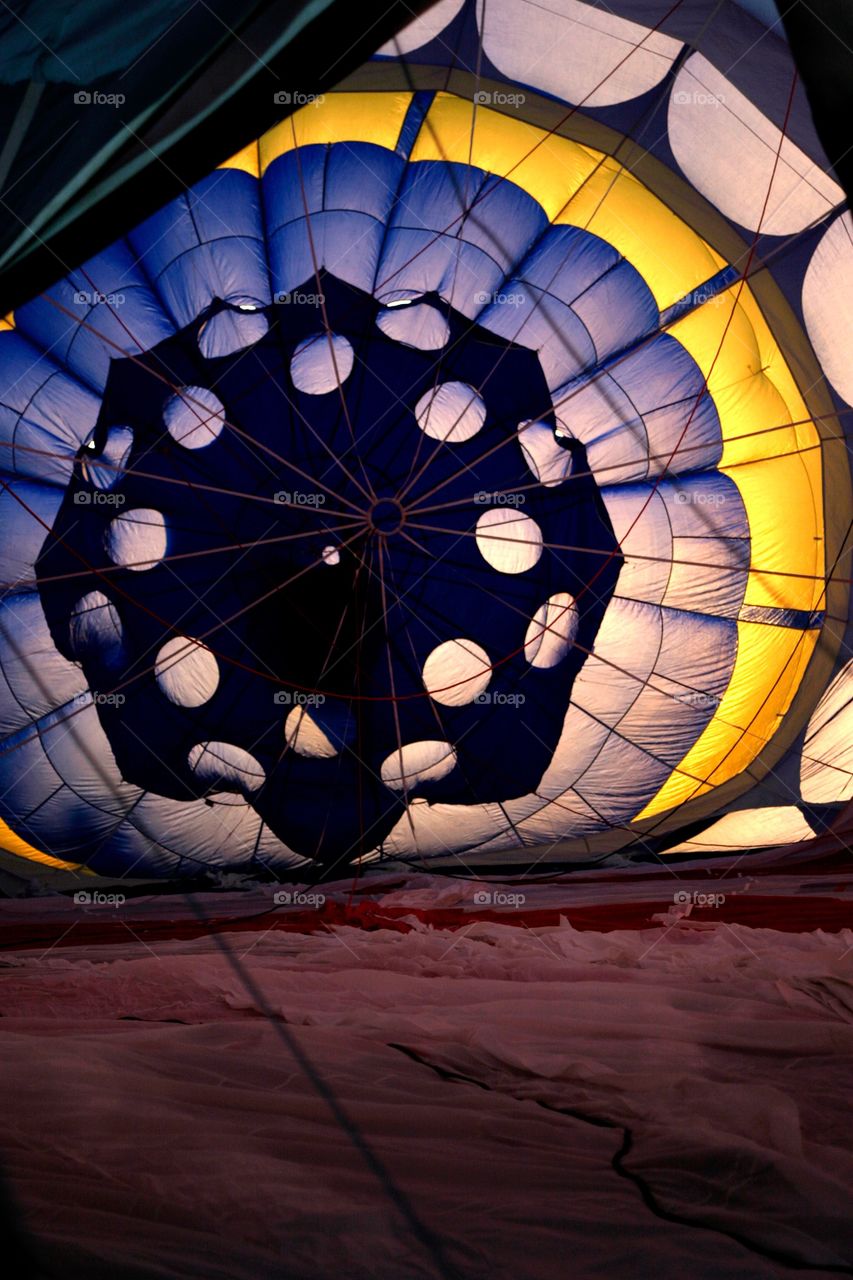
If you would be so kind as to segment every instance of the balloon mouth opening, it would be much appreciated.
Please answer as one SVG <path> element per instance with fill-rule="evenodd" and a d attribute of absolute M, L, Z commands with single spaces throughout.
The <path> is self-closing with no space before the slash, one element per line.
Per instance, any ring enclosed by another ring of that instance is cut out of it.
<path fill-rule="evenodd" d="M 401 504 L 395 499 L 383 499 L 376 500 L 368 513 L 368 520 L 371 530 L 383 536 L 393 535 L 401 530 L 405 519 L 405 513 Z"/>

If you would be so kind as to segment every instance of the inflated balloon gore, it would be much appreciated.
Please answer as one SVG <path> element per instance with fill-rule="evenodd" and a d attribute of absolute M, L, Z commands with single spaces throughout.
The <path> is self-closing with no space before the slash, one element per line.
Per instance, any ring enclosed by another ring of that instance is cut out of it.
<path fill-rule="evenodd" d="M 0 338 L 8 391 L 3 517 L 9 532 L 1 657 L 9 693 L 0 766 L 1 812 L 26 856 L 136 875 L 192 875 L 206 865 L 262 870 L 313 864 L 330 872 L 354 860 L 486 855 L 516 864 L 560 840 L 568 852 L 647 851 L 660 822 L 691 827 L 748 789 L 788 748 L 829 682 L 833 662 L 812 663 L 825 624 L 845 482 L 823 467 L 835 404 L 802 329 L 775 284 L 750 272 L 759 236 L 768 261 L 841 199 L 833 179 L 819 174 L 804 194 L 788 175 L 799 171 L 786 137 L 697 52 L 684 61 L 679 39 L 597 10 L 565 61 L 506 40 L 507 0 L 487 14 L 444 0 L 374 62 L 367 83 L 312 102 L 8 321 Z M 806 800 L 840 802 L 815 748 L 797 758 L 802 788 L 754 824 L 802 839 Z M 668 150 L 629 167 L 613 113 L 634 98 L 634 123 L 668 103 Z M 710 125 L 733 146 L 763 141 L 742 188 L 717 190 Z M 429 68 L 475 35 L 485 51 L 483 78 L 436 89 Z M 802 304 L 826 373 L 841 371 L 812 286 Z M 723 95 L 728 114 L 709 118 L 702 95 Z M 404 55 L 422 46 L 430 55 L 399 78 Z M 587 40 L 605 70 L 596 80 L 582 55 Z M 822 272 L 822 240 L 808 270 Z M 768 199 L 777 172 L 788 185 Z"/>

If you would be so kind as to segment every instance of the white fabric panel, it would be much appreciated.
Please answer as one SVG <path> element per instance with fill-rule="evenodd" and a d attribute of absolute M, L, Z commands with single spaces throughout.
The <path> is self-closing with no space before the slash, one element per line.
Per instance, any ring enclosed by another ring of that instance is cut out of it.
<path fill-rule="evenodd" d="M 804 742 L 800 770 L 800 785 L 802 798 L 809 803 L 828 803 L 849 801 L 853 796 L 853 659 L 850 659 L 825 691 L 809 722 Z"/>
<path fill-rule="evenodd" d="M 426 351 L 437 350 L 446 345 L 450 335 L 450 328 L 445 318 L 437 308 L 427 303 L 414 303 L 407 306 L 386 309 L 379 312 L 376 322 L 380 330 L 392 340 L 417 349 Z"/>
<path fill-rule="evenodd" d="M 737 651 L 737 632 L 735 623 L 701 618 L 664 608 L 661 612 L 662 631 L 660 652 L 648 683 L 638 688 L 638 696 L 618 726 L 619 733 L 673 767 L 683 759 L 715 712 L 729 680 Z"/>
<path fill-rule="evenodd" d="M 201 643 L 183 636 L 175 636 L 160 648 L 154 663 L 154 674 L 160 690 L 169 701 L 176 705 L 184 707 L 198 707 L 210 700 L 219 685 L 219 667 L 215 656 Z"/>
<path fill-rule="evenodd" d="M 219 170 L 129 233 L 128 240 L 169 314 L 179 328 L 191 322 L 217 298 L 232 304 L 269 305 L 269 281 L 264 246 L 259 184 L 256 178 L 236 170 Z"/>
<path fill-rule="evenodd" d="M 572 836 L 587 834 L 607 826 L 627 823 L 639 812 L 671 773 L 669 765 L 661 762 L 635 745 L 612 733 L 605 742 L 602 749 L 579 779 L 573 790 L 590 808 L 592 815 L 588 820 L 579 819 L 572 823 Z"/>
<path fill-rule="evenodd" d="M 429 804 L 426 800 L 416 798 L 409 801 L 408 813 L 403 815 L 383 843 L 382 852 L 385 857 L 399 856 L 412 858 L 450 853 L 455 850 L 481 847 L 499 833 L 505 833 L 509 843 L 518 845 L 520 841 L 514 836 L 501 807 L 495 804 L 483 805 L 469 805 Z"/>
<path fill-rule="evenodd" d="M 570 789 L 543 803 L 539 801 L 539 806 L 534 812 L 522 816 L 521 802 L 510 802 L 506 807 L 526 845 L 533 846 L 552 843 L 569 831 L 572 838 L 592 833 L 602 826 L 600 815 L 574 790 Z"/>
<path fill-rule="evenodd" d="M 115 564 L 124 566 L 135 571 L 146 571 L 156 566 L 166 552 L 168 538 L 163 514 L 153 509 L 143 508 L 134 508 L 121 513 L 112 520 L 105 534 L 106 551 Z"/>
<path fill-rule="evenodd" d="M 0 811 L 5 813 L 7 797 L 13 800 L 13 812 L 23 820 L 64 784 L 64 778 L 57 773 L 45 750 L 45 741 L 53 736 L 52 749 L 56 750 L 59 740 L 74 731 L 76 718 L 80 717 L 91 704 L 91 695 L 86 691 L 77 695 L 56 710 L 41 718 L 38 726 L 29 723 L 13 743 L 3 743 L 4 749 L 0 755 Z M 63 827 L 59 826 L 55 837 L 61 840 Z"/>
<path fill-rule="evenodd" d="M 620 360 L 611 373 L 600 373 L 578 387 L 566 386 L 556 390 L 554 400 L 558 429 L 586 444 L 589 464 L 600 484 L 619 484 L 664 474 L 679 474 L 710 467 L 719 462 L 722 451 L 719 423 L 710 396 L 696 397 L 702 387 L 697 368 L 684 351 L 673 354 L 674 340 L 665 334 L 640 352 Z"/>
<path fill-rule="evenodd" d="M 52 640 L 38 595 L 29 594 L 9 596 L 0 605 L 0 634 L 4 655 L 0 676 L 0 733 L 4 736 L 19 731 L 85 691 L 86 681 L 80 667 L 62 657 Z"/>
<path fill-rule="evenodd" d="M 133 430 L 126 426 L 113 426 L 108 429 L 106 441 L 102 450 L 91 462 L 84 454 L 82 465 L 83 478 L 95 488 L 101 491 L 109 491 L 123 478 L 126 465 L 133 446 Z"/>
<path fill-rule="evenodd" d="M 101 591 L 92 591 L 80 598 L 72 609 L 69 622 L 69 640 L 74 654 L 81 661 L 88 655 L 93 655 L 108 665 L 118 657 L 123 644 L 123 626 L 117 609 Z"/>
<path fill-rule="evenodd" d="M 601 624 L 590 656 L 575 679 L 571 703 L 609 726 L 616 726 L 639 695 L 655 666 L 662 642 L 663 626 L 661 610 L 654 605 L 619 597 L 612 600 Z"/>
<path fill-rule="evenodd" d="M 0 579 L 7 590 L 12 583 L 22 581 L 28 591 L 35 572 L 35 563 L 47 538 L 63 498 L 62 492 L 52 487 L 27 481 L 8 481 L 0 491 L 0 529 L 7 531 L 0 541 Z"/>
<path fill-rule="evenodd" d="M 574 0 L 550 0 L 547 6 L 527 0 L 481 0 L 478 9 L 484 51 L 502 74 L 574 104 L 599 107 L 626 101 L 648 91 L 664 78 L 682 46 L 678 40 L 616 15 L 610 8 L 598 7 Z"/>
<path fill-rule="evenodd" d="M 253 792 L 265 782 L 265 772 L 259 762 L 248 752 L 236 745 L 224 742 L 209 741 L 195 745 L 188 754 L 188 763 L 199 782 L 212 788 L 219 788 L 226 791 Z"/>
<path fill-rule="evenodd" d="M 672 551 L 672 531 L 662 486 L 653 492 L 652 486 L 635 484 L 616 488 L 602 487 L 601 494 L 624 558 L 617 586 L 618 595 L 659 605 L 663 600 L 670 574 Z"/>
<path fill-rule="evenodd" d="M 533 474 L 539 482 L 547 487 L 555 487 L 570 477 L 572 469 L 572 456 L 571 451 L 559 443 L 551 426 L 541 422 L 518 424 L 519 442 L 526 462 Z"/>
<path fill-rule="evenodd" d="M 56 857 L 87 863 L 93 854 L 111 834 L 120 819 L 97 806 L 82 802 L 68 785 L 59 785 L 59 780 L 55 778 L 56 789 L 42 800 L 34 811 L 21 819 L 23 837 Z"/>
<path fill-rule="evenodd" d="M 499 507 L 489 509 L 480 516 L 476 525 L 476 541 L 478 549 L 486 561 L 499 572 L 514 574 L 525 572 L 537 563 L 542 553 L 543 539 L 541 530 L 535 520 L 513 509 Z"/>
<path fill-rule="evenodd" d="M 390 753 L 382 763 L 380 773 L 383 782 L 391 789 L 399 791 L 414 789 L 418 783 L 439 780 L 452 771 L 456 764 L 456 752 L 449 742 L 437 740 L 425 740 L 406 744 Z"/>
<path fill-rule="evenodd" d="M 244 349 L 259 341 L 268 331 L 269 325 L 265 315 L 259 311 L 251 312 L 248 308 L 235 311 L 228 309 L 219 312 L 203 323 L 198 334 L 198 344 L 201 355 L 208 359 L 223 357 Z"/>
<path fill-rule="evenodd" d="M 636 694 L 636 681 L 633 690 L 617 683 L 618 675 L 610 668 L 605 669 L 591 659 L 585 665 L 575 683 L 573 698 L 564 721 L 563 731 L 551 761 L 537 789 L 539 795 L 549 799 L 558 798 L 572 786 L 597 755 L 609 733 L 608 727 L 581 709 L 575 700 L 580 678 L 594 666 L 612 673 L 617 679 L 610 682 L 609 698 L 616 708 L 610 719 L 616 721 L 622 709 Z M 530 796 L 508 802 L 506 808 L 511 817 L 526 816 L 531 810 L 530 800 L 535 798 Z M 608 691 L 601 686 L 591 691 L 588 686 L 595 683 L 588 679 L 580 695 L 589 701 L 598 696 L 597 714 L 602 705 L 606 706 Z"/>
<path fill-rule="evenodd" d="M 64 723 L 42 736 L 41 745 L 58 776 L 69 784 L 81 799 L 104 810 L 114 818 L 122 815 L 143 795 L 139 788 L 123 780 L 119 772 L 90 695 L 85 694 L 86 705 Z M 71 823 L 59 813 L 57 817 L 58 830 Z"/>
<path fill-rule="evenodd" d="M 92 392 L 66 373 L 17 333 L 6 331 L 0 336 L 9 364 L 25 361 L 23 372 L 10 382 L 7 376 L 0 390 L 0 470 L 63 486 L 68 482 L 72 473 L 72 458 L 95 426 L 101 403 Z"/>
<path fill-rule="evenodd" d="M 163 412 L 164 423 L 170 435 L 183 447 L 194 450 L 206 447 L 220 435 L 225 423 L 225 410 L 223 404 L 213 392 L 206 388 L 192 385 L 183 387 L 167 403 Z"/>
<path fill-rule="evenodd" d="M 284 729 L 287 746 L 301 756 L 318 759 L 332 758 L 338 754 L 338 749 L 313 719 L 306 708 L 297 706 L 290 711 L 286 719 Z"/>
<path fill-rule="evenodd" d="M 663 603 L 671 607 L 721 617 L 737 618 L 744 597 L 750 564 L 750 538 L 703 537 L 699 535 L 673 538 L 671 572 Z"/>
<path fill-rule="evenodd" d="M 785 235 L 798 232 L 845 200 L 842 189 L 796 146 L 715 67 L 699 53 L 694 53 L 677 73 L 669 104 L 668 117 L 669 143 L 682 170 L 695 187 L 729 218 L 751 231 L 761 230 L 764 234 Z M 772 187 L 763 220 L 762 212 L 772 180 Z"/>
<path fill-rule="evenodd" d="M 597 363 L 599 356 L 611 353 L 612 344 L 597 352 L 592 336 L 573 309 L 564 301 L 527 281 L 512 278 L 497 296 L 505 300 L 489 305 L 478 318 L 479 323 L 499 337 L 536 351 L 549 390 L 553 390 Z"/>
<path fill-rule="evenodd" d="M 652 484 L 601 488 L 602 495 L 625 559 L 617 589 L 620 595 L 667 605 L 672 608 L 724 617 L 735 617 L 743 600 L 749 561 L 748 525 L 742 499 L 734 482 L 720 473 L 702 473 L 659 482 L 652 496 Z M 689 563 L 679 565 L 674 562 L 681 557 Z M 705 562 L 708 567 L 698 567 L 693 561 Z"/>
<path fill-rule="evenodd" d="M 455 17 L 463 7 L 464 0 L 439 0 L 421 16 L 417 18 L 378 50 L 378 54 L 392 57 L 408 53 L 426 44 L 438 35 Z"/>
<path fill-rule="evenodd" d="M 492 673 L 489 656 L 483 648 L 469 639 L 459 638 L 439 644 L 428 656 L 423 667 L 423 682 L 434 701 L 446 706 L 462 706 L 473 702 L 489 685 Z"/>
<path fill-rule="evenodd" d="M 549 669 L 559 664 L 573 645 L 579 625 L 579 613 L 571 595 L 566 592 L 560 592 L 549 598 L 536 612 L 526 632 L 524 650 L 527 661 L 536 669 Z"/>
<path fill-rule="evenodd" d="M 274 835 L 266 824 L 262 824 L 256 844 L 255 860 L 260 865 L 312 866 L 313 859 L 300 856 L 290 849 L 279 839 Z M 247 825 L 250 815 L 254 816 L 252 809 L 247 809 Z"/>
<path fill-rule="evenodd" d="M 788 805 L 730 812 L 692 838 L 665 850 L 666 853 L 699 853 L 747 850 L 758 847 L 767 847 L 811 839 L 816 833 L 796 806 Z"/>
<path fill-rule="evenodd" d="M 299 391 L 314 395 L 326 394 L 337 389 L 348 377 L 353 367 L 354 355 L 352 347 L 347 339 L 339 335 L 329 335 L 322 333 L 302 340 L 295 349 L 290 365 L 291 378 Z"/>
<path fill-rule="evenodd" d="M 16 328 L 88 386 L 99 392 L 105 387 L 110 360 L 150 350 L 175 332 L 138 262 L 138 256 L 125 241 L 114 244 L 50 288 L 47 294 L 31 301 L 16 314 Z"/>
<path fill-rule="evenodd" d="M 674 537 L 704 537 L 737 539 L 747 537 L 749 529 L 742 498 L 735 482 L 728 476 L 718 471 L 696 475 L 688 475 L 661 482 L 657 490 L 664 498 Z"/>
<path fill-rule="evenodd" d="M 853 217 L 847 212 L 832 223 L 821 239 L 808 266 L 803 283 L 802 302 L 807 331 L 824 371 L 835 389 L 849 404 L 853 404 Z"/>
<path fill-rule="evenodd" d="M 423 395 L 415 406 L 415 416 L 419 426 L 427 436 L 442 442 L 461 443 L 470 439 L 480 431 L 486 419 L 486 409 L 483 400 L 474 388 L 462 382 L 451 381 L 440 384 Z"/>
<path fill-rule="evenodd" d="M 434 292 L 468 318 L 486 323 L 482 313 L 516 311 L 516 299 L 505 290 L 510 273 L 546 229 L 546 218 L 540 205 L 519 186 L 457 163 L 423 161 L 409 165 L 387 227 L 373 292 L 382 302 Z"/>
<path fill-rule="evenodd" d="M 220 803 L 215 793 L 208 798 L 214 802 L 209 804 L 202 800 L 183 802 L 147 793 L 133 810 L 128 823 L 145 837 L 144 848 L 152 840 L 179 856 L 193 859 L 195 863 L 225 866 L 234 861 L 245 858 L 245 849 L 251 846 L 261 825 L 259 817 L 249 804 Z M 138 836 L 130 846 L 137 846 Z"/>

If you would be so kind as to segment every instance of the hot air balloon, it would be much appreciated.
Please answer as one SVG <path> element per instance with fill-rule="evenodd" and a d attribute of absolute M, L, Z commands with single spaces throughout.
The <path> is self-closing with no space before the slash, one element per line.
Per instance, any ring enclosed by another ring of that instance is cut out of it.
<path fill-rule="evenodd" d="M 276 124 L 12 313 L 2 324 L 2 568 L 0 806 L 8 848 L 26 858 L 113 874 L 183 877 L 212 866 L 263 872 L 398 859 L 433 866 L 537 867 L 800 842 L 821 831 L 851 793 L 850 672 L 844 641 L 848 605 L 850 477 L 844 437 L 850 414 L 853 250 L 844 194 L 823 155 L 786 41 L 741 6 L 619 2 L 605 10 L 572 0 L 542 8 L 522 0 L 440 0 L 329 92 L 269 91 Z"/>

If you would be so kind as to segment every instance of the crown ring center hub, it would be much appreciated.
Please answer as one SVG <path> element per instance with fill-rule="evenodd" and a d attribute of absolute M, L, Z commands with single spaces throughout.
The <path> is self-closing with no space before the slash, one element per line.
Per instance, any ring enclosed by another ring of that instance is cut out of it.
<path fill-rule="evenodd" d="M 371 530 L 385 536 L 397 533 L 401 529 L 404 522 L 404 509 L 398 500 L 389 498 L 381 498 L 376 501 L 368 512 L 368 520 Z"/>

